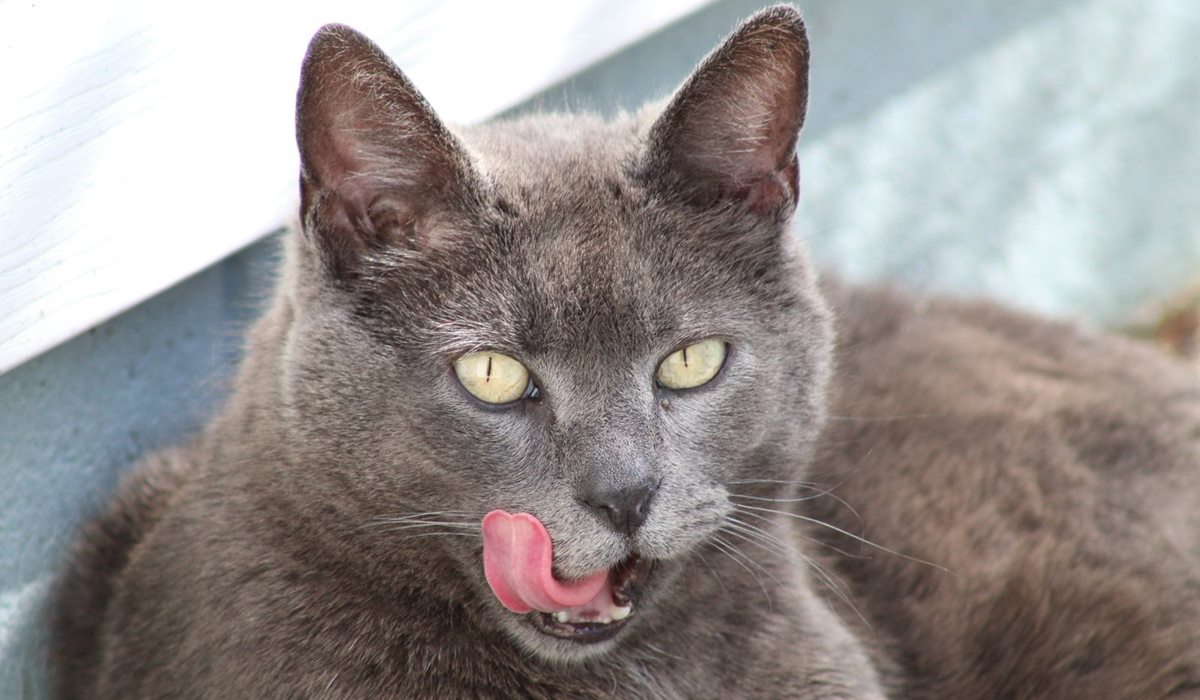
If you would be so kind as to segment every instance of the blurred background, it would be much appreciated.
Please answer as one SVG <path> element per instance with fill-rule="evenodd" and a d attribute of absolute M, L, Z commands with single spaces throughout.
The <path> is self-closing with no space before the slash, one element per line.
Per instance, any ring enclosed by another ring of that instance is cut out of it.
<path fill-rule="evenodd" d="M 1033 311 L 1095 325 L 1155 334 L 1181 352 L 1193 347 L 1200 251 L 1200 4 L 1186 0 L 924 0 L 810 0 L 798 3 L 808 23 L 813 52 L 809 118 L 801 139 L 801 204 L 795 227 L 823 268 L 849 278 L 994 299 Z M 42 610 L 53 573 L 78 522 L 99 505 L 134 458 L 193 433 L 221 402 L 243 330 L 270 288 L 280 229 L 294 203 L 295 155 L 250 157 L 257 136 L 240 141 L 190 110 L 157 131 L 140 130 L 162 161 L 150 169 L 122 148 L 93 153 L 81 164 L 65 146 L 57 169 L 29 156 L 45 144 L 92 127 L 98 137 L 155 110 L 153 104 L 118 113 L 91 108 L 119 75 L 140 75 L 137 62 L 88 73 L 66 60 L 61 71 L 27 88 L 43 100 L 34 110 L 0 112 L 0 314 L 0 528 L 0 698 L 44 697 Z M 378 39 L 446 117 L 468 122 L 549 108 L 614 112 L 667 94 L 731 28 L 764 4 L 745 0 L 679 1 L 647 10 L 638 4 L 593 0 L 554 17 L 534 7 L 492 18 L 459 2 L 446 23 L 387 24 L 385 8 L 349 18 L 321 9 Z M 291 100 L 304 42 L 320 22 L 280 19 L 265 13 L 256 32 L 288 32 L 288 50 L 261 58 L 289 76 L 261 84 L 283 96 L 264 121 L 284 150 L 292 149 Z M 20 85 L 20 60 L 37 22 L 39 44 L 54 44 L 52 2 L 38 15 L 13 0 L 0 0 L 0 85 Z M 85 303 L 51 304 L 52 290 L 73 285 L 86 300 L 107 297 L 85 287 L 94 269 L 119 269 L 130 284 L 166 269 L 146 290 L 96 308 Z M 140 234 L 76 204 L 108 187 L 104 202 L 119 202 L 132 188 L 121 167 L 160 182 L 164 194 L 120 204 L 126 216 L 144 224 Z M 151 17 L 118 41 L 120 46 L 155 46 L 147 37 L 160 20 L 136 2 L 102 6 L 94 32 L 129 26 L 109 17 Z M 175 54 L 230 51 L 257 35 L 224 37 L 220 27 L 237 25 L 238 8 L 211 7 L 205 44 L 173 44 Z M 189 94 L 239 124 L 240 96 L 199 70 Z M 212 263 L 188 246 L 237 231 Z M 137 249 L 156 251 L 130 268 L 126 254 L 103 256 L 138 235 Z M 98 229 L 108 237 L 80 248 L 42 246 L 54 235 L 73 242 Z M 257 204 L 253 224 L 229 203 L 240 195 Z M 128 88 L 134 95 L 174 82 L 170 75 Z M 254 71 L 254 59 L 225 60 L 226 70 Z M 5 319 L 26 318 L 16 330 L 4 329 Z M 254 177 L 230 186 L 243 168 Z M 22 296 L 39 279 L 37 294 Z"/>

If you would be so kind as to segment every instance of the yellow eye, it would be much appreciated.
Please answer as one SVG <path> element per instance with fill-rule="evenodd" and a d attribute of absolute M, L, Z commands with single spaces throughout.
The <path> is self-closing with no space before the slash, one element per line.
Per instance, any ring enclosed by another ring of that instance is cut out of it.
<path fill-rule="evenodd" d="M 529 396 L 532 392 L 528 371 L 520 362 L 508 356 L 493 352 L 478 352 L 465 355 L 456 360 L 454 368 L 457 377 L 462 384 L 472 395 L 489 404 L 505 404 Z"/>
<path fill-rule="evenodd" d="M 686 389 L 701 386 L 712 380 L 723 366 L 727 350 L 725 342 L 709 338 L 676 351 L 663 360 L 657 370 L 656 379 L 661 386 L 672 389 Z"/>

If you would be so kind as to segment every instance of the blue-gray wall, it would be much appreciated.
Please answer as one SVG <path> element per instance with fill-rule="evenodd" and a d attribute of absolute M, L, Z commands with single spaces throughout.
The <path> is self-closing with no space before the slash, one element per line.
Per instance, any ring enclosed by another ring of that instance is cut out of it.
<path fill-rule="evenodd" d="M 889 0 L 816 0 L 802 4 L 813 37 L 813 74 L 809 121 L 802 140 L 803 199 L 797 227 L 822 263 L 855 278 L 893 278 L 914 286 L 993 296 L 1037 310 L 1109 323 L 1200 272 L 1200 197 L 1200 44 L 1200 4 L 1185 1 L 1025 0 L 893 2 Z M 121 470 L 139 455 L 194 432 L 222 398 L 241 332 L 268 286 L 276 247 L 267 240 L 0 378 L 0 698 L 41 697 L 42 606 L 50 575 L 79 520 L 98 506 Z M 632 107 L 669 91 L 731 26 L 762 3 L 724 0 L 513 110 Z"/>
<path fill-rule="evenodd" d="M 1 376 L 0 381 L 0 562 L 0 698 L 39 698 L 44 636 L 40 614 L 52 572 L 80 518 L 94 509 L 115 485 L 119 472 L 144 452 L 168 445 L 199 428 L 224 395 L 230 368 L 237 355 L 239 333 L 245 326 L 273 270 L 274 241 L 265 241 L 185 281 L 127 313 Z"/>

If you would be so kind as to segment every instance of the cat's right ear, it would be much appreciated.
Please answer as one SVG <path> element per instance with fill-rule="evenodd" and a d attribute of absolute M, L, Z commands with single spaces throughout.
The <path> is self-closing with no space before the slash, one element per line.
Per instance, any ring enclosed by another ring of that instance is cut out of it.
<path fill-rule="evenodd" d="M 327 270 L 338 278 L 354 278 L 364 253 L 392 246 L 421 249 L 439 246 L 439 223 L 471 202 L 478 188 L 478 179 L 464 148 L 440 121 L 417 90 L 376 44 L 349 27 L 329 24 L 318 31 L 310 43 L 303 65 L 297 101 L 297 137 L 301 160 L 301 216 L 306 235 L 317 245 Z"/>
<path fill-rule="evenodd" d="M 676 93 L 648 133 L 648 146 L 641 169 L 650 179 L 699 206 L 707 207 L 722 202 L 734 202 L 762 216 L 790 211 L 798 194 L 797 138 L 807 107 L 809 48 L 805 28 L 798 11 L 784 4 L 760 12 L 738 27 L 724 43 L 711 53 Z"/>

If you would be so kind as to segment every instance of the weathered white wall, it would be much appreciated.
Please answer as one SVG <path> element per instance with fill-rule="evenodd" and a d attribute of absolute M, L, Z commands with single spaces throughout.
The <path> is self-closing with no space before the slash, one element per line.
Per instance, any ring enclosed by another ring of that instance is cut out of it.
<path fill-rule="evenodd" d="M 264 236 L 285 221 L 294 197 L 297 157 L 291 125 L 298 67 L 311 34 L 324 23 L 339 21 L 360 28 L 391 53 L 451 122 L 472 123 L 487 118 L 683 16 L 711 0 L 527 0 L 521 3 L 437 0 L 384 3 L 367 0 L 294 0 L 284 3 L 219 0 L 191 3 L 137 0 L 44 0 L 40 2 L 0 2 L 0 207 L 0 373 L 103 321 Z"/>

